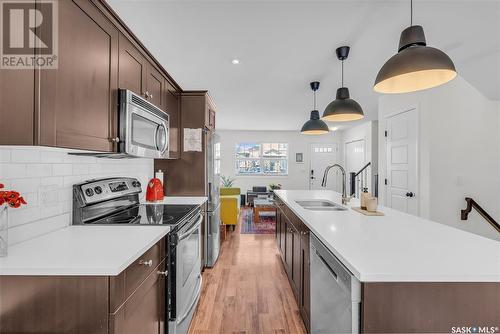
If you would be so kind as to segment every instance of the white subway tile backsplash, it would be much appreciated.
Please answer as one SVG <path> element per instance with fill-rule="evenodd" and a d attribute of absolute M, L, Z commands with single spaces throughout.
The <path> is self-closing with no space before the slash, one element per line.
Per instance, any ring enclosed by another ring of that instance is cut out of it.
<path fill-rule="evenodd" d="M 54 164 L 53 167 L 53 175 L 56 176 L 64 176 L 73 175 L 73 165 L 68 163 L 66 164 Z"/>
<path fill-rule="evenodd" d="M 41 184 L 41 179 L 39 178 L 25 178 L 21 179 L 15 179 L 11 180 L 10 187 L 21 193 L 38 192 L 38 190 Z"/>
<path fill-rule="evenodd" d="M 50 164 L 27 164 L 26 166 L 26 170 L 27 176 L 32 177 L 42 177 L 51 176 L 52 174 L 52 165 Z"/>
<path fill-rule="evenodd" d="M 9 227 L 19 226 L 28 223 L 33 222 L 40 219 L 40 207 L 37 206 L 35 207 L 19 209 L 9 209 L 8 217 L 8 221 Z"/>
<path fill-rule="evenodd" d="M 4 184 L 6 189 L 18 190 L 29 204 L 16 209 L 9 209 L 9 244 L 15 244 L 52 231 L 62 228 L 71 224 L 72 210 L 72 185 L 95 178 L 126 176 L 138 178 L 144 187 L 153 173 L 153 160 L 147 159 L 129 159 L 121 160 L 69 155 L 70 150 L 44 147 L 23 147 L 1 146 L 0 151 L 0 183 Z"/>
<path fill-rule="evenodd" d="M 63 177 L 43 177 L 45 178 L 41 178 L 40 181 L 42 186 L 47 186 L 51 185 L 56 186 L 63 186 L 64 182 L 64 181 Z"/>
<path fill-rule="evenodd" d="M 72 174 L 75 175 L 85 175 L 89 173 L 89 164 L 85 164 L 81 163 L 83 164 L 73 164 L 72 167 Z"/>
<path fill-rule="evenodd" d="M 3 166 L 1 175 L 2 179 L 6 179 L 21 178 L 26 177 L 26 165 L 22 164 L 2 163 Z"/>
<path fill-rule="evenodd" d="M 10 162 L 11 154 L 11 150 L 0 147 L 0 163 L 3 162 Z"/>
<path fill-rule="evenodd" d="M 16 149 L 11 151 L 11 162 L 18 163 L 35 163 L 40 162 L 40 151 L 36 150 L 28 149 Z"/>

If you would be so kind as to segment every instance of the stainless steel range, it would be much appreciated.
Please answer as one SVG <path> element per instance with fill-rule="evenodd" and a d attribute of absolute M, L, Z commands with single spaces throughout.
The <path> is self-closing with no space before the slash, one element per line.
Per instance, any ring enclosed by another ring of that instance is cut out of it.
<path fill-rule="evenodd" d="M 166 281 L 166 302 L 167 308 L 165 318 L 169 320 L 166 330 L 170 334 L 186 334 L 200 295 L 202 279 L 201 274 L 201 225 L 203 218 L 200 206 L 194 205 L 179 205 L 141 204 L 139 198 L 141 191 L 141 183 L 135 178 L 108 178 L 88 181 L 73 186 L 73 225 L 127 225 L 131 226 L 144 225 L 171 225 L 171 231 L 167 236 L 167 267 L 168 275 Z"/>

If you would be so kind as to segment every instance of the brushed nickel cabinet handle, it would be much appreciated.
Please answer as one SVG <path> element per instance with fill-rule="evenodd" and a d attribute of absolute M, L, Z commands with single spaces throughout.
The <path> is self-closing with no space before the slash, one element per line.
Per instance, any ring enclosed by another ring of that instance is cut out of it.
<path fill-rule="evenodd" d="M 140 260 L 139 263 L 141 265 L 143 265 L 151 267 L 153 263 L 153 261 L 151 260 L 145 261 L 147 260 Z"/>
<path fill-rule="evenodd" d="M 162 275 L 166 277 L 168 276 L 168 271 L 158 271 L 157 273 L 160 275 Z"/>

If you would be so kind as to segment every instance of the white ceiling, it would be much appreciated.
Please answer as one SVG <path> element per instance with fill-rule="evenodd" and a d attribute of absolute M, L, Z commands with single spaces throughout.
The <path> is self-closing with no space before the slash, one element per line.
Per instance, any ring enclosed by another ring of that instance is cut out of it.
<path fill-rule="evenodd" d="M 345 64 L 345 85 L 350 88 L 351 96 L 361 104 L 368 119 L 377 119 L 377 94 L 372 91 L 373 82 L 380 66 L 396 52 L 401 30 L 409 25 L 409 0 L 377 1 L 213 1 L 107 0 L 110 4 L 158 60 L 184 89 L 208 89 L 218 105 L 218 129 L 270 130 L 298 130 L 308 118 L 312 105 L 312 93 L 309 87 L 309 81 L 319 80 L 321 84 L 318 94 L 318 108 L 321 113 L 334 96 L 340 82 L 340 63 L 333 52 L 340 45 L 351 45 L 351 53 Z M 424 26 L 428 45 L 442 49 L 452 58 L 460 75 L 490 99 L 500 99 L 500 1 L 454 0 L 414 0 L 414 23 Z M 233 57 L 242 60 L 240 65 L 230 64 Z"/>

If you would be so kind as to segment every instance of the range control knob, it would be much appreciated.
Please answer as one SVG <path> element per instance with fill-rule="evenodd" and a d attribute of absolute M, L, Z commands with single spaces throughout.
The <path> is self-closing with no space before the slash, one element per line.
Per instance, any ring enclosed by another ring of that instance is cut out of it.
<path fill-rule="evenodd" d="M 97 194 L 101 194 L 102 192 L 102 188 L 100 186 L 96 186 L 94 189 L 95 193 Z"/>
<path fill-rule="evenodd" d="M 93 189 L 89 188 L 88 187 L 85 191 L 85 194 L 90 197 L 91 196 L 95 195 L 94 194 L 94 193 Z"/>
<path fill-rule="evenodd" d="M 141 186 L 140 182 L 138 181 L 133 181 L 132 184 L 132 186 L 137 188 Z"/>

